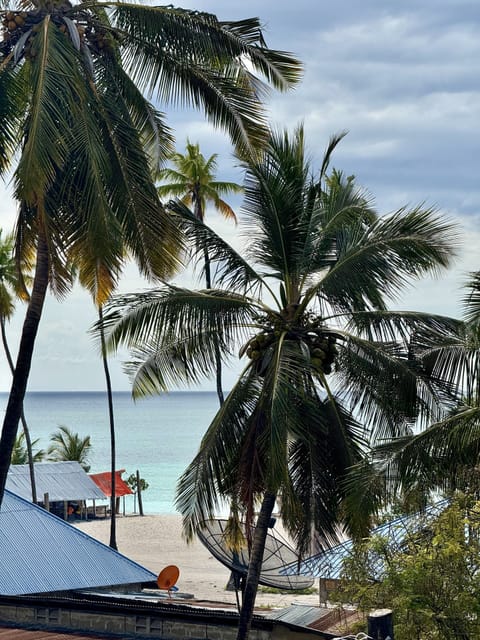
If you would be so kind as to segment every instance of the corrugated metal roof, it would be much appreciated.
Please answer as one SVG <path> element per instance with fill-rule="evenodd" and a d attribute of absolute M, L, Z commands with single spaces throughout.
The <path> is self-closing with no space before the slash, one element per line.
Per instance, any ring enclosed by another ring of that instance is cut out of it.
<path fill-rule="evenodd" d="M 343 561 L 353 552 L 353 540 L 348 540 L 326 551 L 321 552 L 310 557 L 301 562 L 300 566 L 295 562 L 279 572 L 287 575 L 299 573 L 310 577 L 329 579 L 340 579 L 343 571 Z M 449 504 L 449 500 L 442 500 L 420 512 L 395 519 L 371 530 L 370 537 L 378 536 L 386 539 L 388 547 L 392 551 L 398 550 L 408 535 L 419 531 L 433 521 Z M 383 575 L 384 567 L 383 558 L 377 554 L 371 552 L 370 559 L 370 564 L 378 580 Z"/>
<path fill-rule="evenodd" d="M 6 490 L 0 513 L 0 595 L 18 595 L 109 586 L 150 581 L 157 579 L 155 574 L 41 508 L 11 493 Z"/>
<path fill-rule="evenodd" d="M 105 500 L 105 496 L 77 461 L 67 461 L 65 462 L 52 462 L 36 463 L 34 466 L 38 500 L 43 500 L 44 493 L 48 493 L 51 501 L 88 500 L 86 499 Z M 6 488 L 10 491 L 28 500 L 32 498 L 29 468 L 28 465 L 11 465 L 8 474 Z"/>
<path fill-rule="evenodd" d="M 275 609 L 264 614 L 264 617 L 269 619 L 286 622 L 286 623 L 306 627 L 316 622 L 320 619 L 330 614 L 332 610 L 316 606 L 296 604 L 280 609 Z"/>
<path fill-rule="evenodd" d="M 96 474 L 90 474 L 90 477 L 106 497 L 111 497 L 111 472 L 103 472 Z M 115 472 L 115 493 L 116 497 L 133 494 L 133 492 L 129 486 L 122 478 L 121 474 L 126 470 L 122 469 Z"/>

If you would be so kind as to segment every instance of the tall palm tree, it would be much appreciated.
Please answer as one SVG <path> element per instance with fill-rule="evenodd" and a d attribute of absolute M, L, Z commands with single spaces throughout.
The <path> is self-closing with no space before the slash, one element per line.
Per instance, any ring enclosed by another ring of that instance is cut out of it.
<path fill-rule="evenodd" d="M 28 274 L 22 274 L 18 264 L 13 255 L 14 241 L 13 235 L 8 235 L 2 240 L 2 233 L 0 229 L 0 328 L 3 346 L 8 364 L 12 375 L 14 374 L 14 364 L 7 338 L 6 323 L 13 315 L 15 308 L 15 297 L 28 302 L 29 296 L 25 284 L 29 279 Z M 25 462 L 29 464 L 29 469 L 32 497 L 32 502 L 37 503 L 37 497 L 34 464 L 37 460 L 33 453 L 33 446 L 27 421 L 22 407 L 20 418 L 23 429 L 20 445 L 25 441 L 27 456 Z M 23 265 L 27 271 L 30 267 L 29 262 Z M 14 447 L 17 449 L 18 439 Z"/>
<path fill-rule="evenodd" d="M 78 461 L 87 474 L 90 468 L 88 459 L 92 448 L 90 436 L 81 437 L 78 433 L 74 432 L 65 425 L 59 425 L 58 430 L 50 436 L 51 444 L 48 448 L 47 453 L 50 460 L 55 462 L 64 461 Z"/>
<path fill-rule="evenodd" d="M 16 244 L 18 256 L 34 247 L 36 251 L 35 275 L 22 333 L 16 366 L 0 439 L 0 504 L 29 375 L 36 336 L 48 285 L 60 296 L 66 293 L 72 280 L 66 265 L 70 254 L 80 255 L 93 246 L 90 256 L 101 257 L 101 280 L 97 263 L 91 275 L 103 295 L 111 292 L 123 261 L 125 247 L 147 277 L 166 278 L 178 265 L 179 237 L 169 217 L 163 214 L 151 173 L 170 149 L 170 135 L 160 112 L 141 94 L 145 91 L 166 103 L 171 102 L 201 107 L 213 124 L 226 130 L 243 154 L 264 143 L 265 123 L 260 98 L 263 82 L 252 73 L 252 68 L 277 89 L 287 89 L 298 81 L 302 67 L 292 55 L 266 48 L 258 18 L 224 23 L 211 14 L 174 8 L 111 2 L 72 3 L 68 0 L 20 0 L 16 3 L 1 0 L 0 18 L 3 24 L 0 45 L 0 176 L 13 165 L 13 179 L 19 207 Z"/>
<path fill-rule="evenodd" d="M 197 219 L 204 221 L 207 205 L 211 204 L 227 219 L 237 222 L 235 213 L 230 206 L 221 196 L 227 194 L 237 194 L 242 192 L 242 186 L 234 182 L 216 181 L 215 176 L 217 165 L 217 154 L 213 154 L 207 160 L 203 155 L 198 144 L 192 144 L 187 139 L 186 154 L 174 153 L 170 159 L 175 168 L 165 167 L 158 172 L 158 179 L 167 182 L 158 187 L 159 198 L 174 197 L 179 198 L 184 204 L 192 208 Z M 222 378 L 221 353 L 217 345 L 215 349 L 216 367 L 216 388 L 220 406 L 224 401 Z M 206 287 L 208 289 L 212 288 L 212 282 L 208 247 L 204 247 L 204 268 Z"/>
<path fill-rule="evenodd" d="M 241 339 L 240 357 L 246 362 L 237 382 L 209 426 L 196 456 L 179 481 L 176 505 L 183 515 L 185 532 L 190 538 L 226 499 L 241 506 L 248 526 L 260 506 L 253 539 L 237 638 L 246 638 L 250 627 L 268 524 L 276 499 L 280 498 L 280 512 L 301 553 L 308 551 L 313 531 L 319 544 L 335 538 L 339 521 L 355 533 L 363 523 L 342 482 L 351 466 L 363 459 L 369 443 L 388 434 L 408 432 L 419 413 L 429 417 L 436 412 L 437 399 L 428 380 L 408 357 L 411 330 L 436 324 L 427 314 L 387 311 L 386 300 L 400 293 L 410 280 L 447 266 L 452 256 L 452 227 L 433 210 L 417 207 L 380 218 L 373 208 L 371 198 L 356 186 L 354 179 L 334 170 L 327 175 L 330 155 L 342 136 L 331 139 L 318 178 L 314 180 L 305 154 L 303 130 L 299 127 L 292 136 L 285 132 L 273 133 L 262 159 L 247 165 L 244 212 L 248 242 L 242 256 L 178 204 L 174 207 L 199 254 L 208 245 L 212 262 L 223 269 L 215 289 L 195 291 L 169 285 L 148 293 L 119 297 L 104 318 L 112 349 L 121 343 L 133 348 L 132 373 L 134 394 L 141 395 L 162 391 L 180 383 L 192 384 L 214 372 L 213 347 L 216 341 L 225 357 Z"/>

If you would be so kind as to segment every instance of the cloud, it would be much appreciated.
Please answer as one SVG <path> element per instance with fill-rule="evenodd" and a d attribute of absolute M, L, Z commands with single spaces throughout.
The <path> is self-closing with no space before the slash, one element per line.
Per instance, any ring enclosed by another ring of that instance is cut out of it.
<path fill-rule="evenodd" d="M 313 168 L 318 167 L 330 134 L 346 129 L 350 132 L 335 151 L 332 165 L 352 175 L 374 196 L 381 214 L 422 202 L 435 206 L 445 215 L 456 220 L 462 229 L 462 244 L 455 266 L 440 278 L 418 282 L 397 304 L 402 307 L 460 316 L 462 291 L 466 273 L 480 268 L 477 248 L 480 244 L 480 183 L 477 176 L 480 151 L 479 19 L 477 3 L 465 0 L 403 0 L 399 2 L 338 0 L 334 3 L 299 0 L 293 3 L 275 0 L 252 0 L 221 2 L 217 0 L 189 0 L 184 6 L 217 14 L 220 19 L 237 19 L 260 15 L 269 47 L 291 51 L 305 63 L 304 81 L 294 90 L 284 94 L 271 92 L 267 106 L 271 123 L 291 129 L 303 120 Z M 30 389 L 103 389 L 103 377 L 97 354 L 87 331 L 96 315 L 87 293 L 77 289 L 61 304 L 49 299 L 39 332 Z M 235 162 L 228 137 L 208 124 L 201 114 L 166 105 L 157 105 L 166 112 L 167 123 L 173 127 L 180 151 L 188 138 L 199 143 L 204 154 L 219 153 L 218 177 L 242 182 L 242 174 Z M 10 189 L 0 186 L 0 227 L 13 228 L 15 211 Z M 209 211 L 207 220 L 231 241 L 240 243 L 239 230 Z M 120 285 L 121 292 L 146 288 L 133 266 L 128 268 Z M 24 310 L 22 306 L 7 330 L 14 346 L 18 342 Z M 129 388 L 119 361 L 112 363 L 115 388 Z M 8 372 L 0 360 L 2 387 L 7 389 Z M 232 202 L 238 211 L 242 198 L 235 197 Z"/>

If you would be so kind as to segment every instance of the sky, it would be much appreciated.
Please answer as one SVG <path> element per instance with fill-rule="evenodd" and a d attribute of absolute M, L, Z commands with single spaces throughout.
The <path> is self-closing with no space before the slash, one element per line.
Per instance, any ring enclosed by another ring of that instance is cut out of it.
<path fill-rule="evenodd" d="M 458 226 L 458 255 L 454 266 L 439 278 L 420 281 L 391 306 L 461 317 L 464 275 L 480 268 L 480 40 L 478 36 L 480 17 L 477 0 L 361 0 L 338 0 L 334 3 L 323 0 L 249 0 L 222 2 L 218 0 L 192 1 L 179 6 L 215 13 L 222 21 L 258 16 L 263 24 L 267 46 L 292 52 L 304 63 L 305 71 L 301 85 L 285 95 L 272 91 L 267 102 L 269 121 L 276 127 L 292 129 L 303 122 L 312 165 L 317 168 L 331 134 L 348 129 L 348 134 L 336 149 L 331 165 L 351 175 L 375 197 L 378 212 L 388 214 L 402 207 L 423 203 L 435 207 Z M 105 386 L 99 353 L 88 332 L 97 315 L 89 295 L 77 287 L 61 303 L 49 296 L 40 325 L 29 384 L 29 391 L 103 390 Z M 174 129 L 178 150 L 182 151 L 187 138 L 199 144 L 204 155 L 219 154 L 217 179 L 242 182 L 242 175 L 234 161 L 229 140 L 224 132 L 212 129 L 201 113 L 159 104 L 166 113 L 168 124 Z M 9 185 L 0 184 L 0 227 L 7 231 L 14 227 L 16 213 Z M 113 389 L 128 392 L 131 384 L 122 369 L 125 352 L 111 360 Z M 239 230 L 208 210 L 206 221 L 233 243 L 239 243 Z M 132 266 L 127 268 L 119 288 L 123 293 L 148 289 Z M 21 303 L 7 329 L 12 351 L 16 352 L 25 310 Z M 10 378 L 6 362 L 0 357 L 0 391 L 8 391 Z M 225 375 L 227 389 L 232 385 L 238 367 L 234 362 Z M 241 220 L 241 197 L 230 200 Z M 213 383 L 206 382 L 201 389 L 214 389 Z"/>

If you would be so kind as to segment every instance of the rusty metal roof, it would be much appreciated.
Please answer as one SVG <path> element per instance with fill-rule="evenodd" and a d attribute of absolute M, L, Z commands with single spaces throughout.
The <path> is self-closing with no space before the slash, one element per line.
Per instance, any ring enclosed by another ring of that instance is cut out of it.
<path fill-rule="evenodd" d="M 35 463 L 34 468 L 38 501 L 43 501 L 44 494 L 48 493 L 50 501 L 88 500 L 89 499 L 102 500 L 106 499 L 104 494 L 84 470 L 78 462 L 68 461 L 64 462 L 53 462 Z M 28 465 L 10 465 L 6 486 L 8 490 L 28 500 L 32 499 L 30 476 Z"/>
<path fill-rule="evenodd" d="M 0 511 L 0 595 L 19 595 L 130 584 L 156 580 L 156 575 L 114 550 L 91 537 L 40 507 L 6 491 Z"/>

